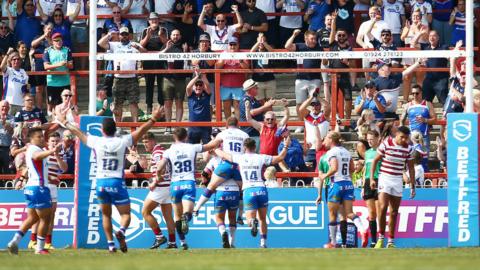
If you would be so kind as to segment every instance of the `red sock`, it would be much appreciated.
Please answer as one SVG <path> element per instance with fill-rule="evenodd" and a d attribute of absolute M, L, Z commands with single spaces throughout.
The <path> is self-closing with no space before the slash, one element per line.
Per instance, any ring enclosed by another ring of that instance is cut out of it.
<path fill-rule="evenodd" d="M 52 235 L 50 234 L 48 235 L 46 235 L 45 242 L 47 244 L 51 244 L 52 242 Z"/>
<path fill-rule="evenodd" d="M 169 242 L 176 242 L 176 239 L 175 234 L 169 234 L 168 236 Z"/>
<path fill-rule="evenodd" d="M 158 227 L 157 227 L 153 229 L 153 231 L 155 235 L 159 235 L 161 232 L 160 228 Z"/>
<path fill-rule="evenodd" d="M 31 233 L 31 235 L 30 240 L 33 241 L 37 241 L 37 234 L 35 233 Z"/>

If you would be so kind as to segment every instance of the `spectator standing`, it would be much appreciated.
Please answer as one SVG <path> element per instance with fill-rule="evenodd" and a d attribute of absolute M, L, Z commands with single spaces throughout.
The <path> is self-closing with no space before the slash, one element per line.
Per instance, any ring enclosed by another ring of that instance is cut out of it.
<path fill-rule="evenodd" d="M 297 73 L 295 84 L 296 110 L 298 115 L 300 115 L 299 110 L 300 106 L 314 90 L 319 89 L 321 84 L 321 75 L 318 73 Z M 294 43 L 295 38 L 301 33 L 300 29 L 295 30 L 290 38 L 285 45 L 285 49 L 289 51 L 296 51 L 300 52 L 305 51 L 320 51 L 324 50 L 318 45 L 316 33 L 311 31 L 306 31 L 304 35 L 304 43 Z M 321 59 L 297 59 L 297 68 L 320 68 Z M 303 128 L 298 128 L 294 131 L 297 133 L 303 132 Z"/>
<path fill-rule="evenodd" d="M 176 0 L 153 0 L 154 5 L 152 6 L 151 10 L 157 13 L 161 17 L 159 21 L 161 26 L 166 28 L 167 30 L 167 36 L 170 36 L 171 32 L 175 29 L 177 28 L 175 22 L 174 18 L 170 17 L 162 17 L 162 15 L 173 15 L 173 9 L 175 1 Z"/>
<path fill-rule="evenodd" d="M 314 31 L 318 31 L 321 29 L 326 27 L 325 21 L 325 17 L 330 13 L 331 9 L 331 0 L 311 0 L 304 16 L 304 21 L 309 24 L 308 30 Z"/>
<path fill-rule="evenodd" d="M 182 18 L 176 18 L 177 22 L 176 23 L 177 29 L 179 29 L 182 35 L 183 41 L 181 42 L 186 42 L 190 48 L 194 48 L 193 47 L 196 41 L 196 31 L 193 21 L 192 16 L 193 10 L 196 10 L 196 4 L 194 0 L 176 0 L 173 7 L 172 12 L 177 15 L 182 15 Z"/>
<path fill-rule="evenodd" d="M 143 30 L 140 45 L 148 51 L 160 51 L 161 49 L 168 40 L 167 31 L 165 28 L 159 26 L 159 17 L 155 12 L 151 12 L 149 16 L 149 26 Z M 145 74 L 146 94 L 147 114 L 151 114 L 153 107 L 153 100 L 155 84 L 155 79 L 157 84 L 157 101 L 160 105 L 164 104 L 162 88 L 163 86 L 163 78 L 162 74 Z M 162 61 L 143 61 L 143 66 L 144 70 L 163 69 Z"/>
<path fill-rule="evenodd" d="M 225 119 L 227 119 L 231 116 L 232 112 L 232 104 L 235 111 L 235 115 L 239 120 L 240 116 L 240 106 L 239 102 L 243 99 L 243 92 L 242 85 L 246 78 L 246 74 L 242 73 L 223 73 L 221 77 L 220 83 L 221 87 L 220 92 L 223 108 Z M 251 66 L 248 60 L 237 60 L 233 59 L 231 60 L 221 60 L 217 61 L 216 66 L 217 69 L 247 69 Z M 239 45 L 237 37 L 231 37 L 229 40 L 227 52 L 239 52 Z"/>
<path fill-rule="evenodd" d="M 71 48 L 74 53 L 84 52 L 88 52 L 88 38 L 87 19 L 74 19 L 72 23 L 70 30 L 70 36 L 72 44 Z M 88 14 L 87 4 L 87 0 L 67 0 L 67 6 L 66 13 L 68 17 L 71 14 L 75 14 L 78 5 L 80 6 L 78 15 L 84 16 Z M 80 57 L 78 62 L 77 69 L 83 70 L 87 68 L 87 57 Z"/>
<path fill-rule="evenodd" d="M 147 7 L 148 0 L 119 0 L 119 6 L 121 6 L 123 14 L 142 15 L 149 15 L 149 10 Z M 132 19 L 131 21 L 133 37 L 133 41 L 139 41 L 141 38 L 142 32 L 147 26 L 147 21 L 144 19 Z"/>
<path fill-rule="evenodd" d="M 267 39 L 268 40 L 272 42 L 273 47 L 280 47 L 280 46 L 277 39 L 278 35 L 278 27 L 279 29 L 278 22 L 279 20 L 274 16 L 267 16 L 268 30 L 265 34 Z M 265 13 L 275 13 L 276 11 L 276 0 L 263 0 L 261 1 L 257 1 L 256 6 L 257 8 L 261 10 Z"/>
<path fill-rule="evenodd" d="M 400 38 L 403 27 L 406 21 L 405 11 L 403 3 L 398 0 L 380 0 L 376 2 L 380 4 L 383 16 L 383 20 L 387 23 L 388 27 L 391 31 L 393 39 L 393 44 L 398 47 L 402 47 L 402 42 Z"/>
<path fill-rule="evenodd" d="M 60 155 L 65 162 L 67 163 L 68 167 L 68 169 L 63 173 L 68 174 L 72 174 L 74 173 L 75 165 L 75 137 L 71 132 L 70 130 L 64 130 L 62 136 L 63 134 L 63 136 L 60 149 Z"/>
<path fill-rule="evenodd" d="M 240 12 L 240 15 L 243 20 L 243 24 L 240 31 L 240 49 L 250 49 L 255 43 L 257 39 L 260 32 L 268 32 L 268 25 L 267 18 L 264 12 L 256 7 L 256 0 L 246 0 L 247 9 Z"/>
<path fill-rule="evenodd" d="M 38 58 L 34 56 L 36 54 L 43 54 L 47 48 L 53 46 L 52 35 L 53 27 L 53 23 L 47 23 L 43 28 L 43 34 L 37 37 L 32 41 L 31 46 L 33 50 L 33 55 L 31 56 L 32 66 L 32 71 L 44 71 L 44 64 L 43 57 Z M 38 108 L 42 108 L 46 105 L 44 104 L 45 92 L 45 87 L 47 83 L 46 79 L 46 75 L 32 75 L 30 82 L 31 86 L 35 88 L 35 95 L 36 105 Z"/>
<path fill-rule="evenodd" d="M 387 104 L 385 98 L 379 94 L 376 88 L 374 81 L 367 81 L 364 87 L 361 91 L 359 97 L 358 95 L 355 101 L 355 107 L 354 111 L 357 115 L 361 115 L 363 111 L 368 109 L 372 110 L 375 116 L 375 119 L 380 120 L 384 119 L 384 114 Z"/>
<path fill-rule="evenodd" d="M 29 71 L 31 71 L 31 58 L 28 51 L 27 47 L 25 43 L 21 41 L 20 40 L 17 44 L 16 49 L 19 55 L 21 64 L 21 68 L 28 72 Z M 31 84 L 31 77 L 30 75 L 28 83 Z M 31 85 L 30 85 L 29 89 L 26 89 L 31 91 Z"/>
<path fill-rule="evenodd" d="M 4 0 L 6 1 L 2 1 L 1 6 L 1 11 L 0 11 L 2 15 L 3 16 L 9 12 L 12 14 L 17 14 L 17 4 L 16 0 Z"/>
<path fill-rule="evenodd" d="M 435 96 L 442 105 L 444 104 L 448 94 L 448 72 L 427 72 L 425 78 L 423 81 L 423 98 L 432 103 Z M 422 50 L 449 50 L 448 45 L 440 43 L 439 38 L 438 32 L 434 30 L 429 32 L 428 39 L 428 44 L 422 44 L 421 47 Z M 428 58 L 425 62 L 425 66 L 429 68 L 448 68 L 448 58 Z M 458 45 L 461 46 L 461 43 Z"/>
<path fill-rule="evenodd" d="M 70 89 L 70 76 L 67 72 L 73 68 L 73 60 L 71 50 L 67 47 L 63 46 L 63 37 L 59 32 L 52 35 L 53 46 L 46 48 L 43 57 L 44 69 L 48 71 L 66 71 L 68 74 L 60 75 L 47 75 L 47 83 L 48 111 L 51 112 L 54 108 L 54 106 L 61 103 L 61 92 L 65 89 Z"/>
<path fill-rule="evenodd" d="M 113 115 L 112 111 L 111 110 L 111 105 L 113 101 L 112 98 L 107 96 L 107 91 L 108 91 L 106 86 L 102 86 L 102 87 L 98 89 L 97 93 L 96 106 L 96 114 L 97 116 L 101 116 L 112 117 Z"/>
<path fill-rule="evenodd" d="M 186 94 L 188 98 L 189 116 L 189 122 L 211 122 L 212 118 L 210 103 L 211 88 L 206 75 L 196 72 L 195 75 L 186 86 Z M 210 140 L 210 136 L 212 132 L 212 127 L 197 127 L 193 126 L 188 128 L 188 137 L 189 143 L 194 144 L 200 143 L 207 144 Z"/>
<path fill-rule="evenodd" d="M 199 40 L 198 49 L 197 49 L 192 52 L 211 52 L 211 45 L 210 38 L 207 34 L 204 34 L 200 35 Z M 192 60 L 192 65 L 194 68 L 203 69 L 214 69 L 216 61 L 214 60 Z M 209 72 L 206 76 L 210 86 L 211 90 L 211 99 L 210 103 L 215 109 L 215 83 L 214 74 Z"/>
<path fill-rule="evenodd" d="M 208 8 L 207 4 L 202 8 L 202 12 L 198 20 L 198 27 L 199 27 L 210 36 L 211 44 L 211 49 L 214 51 L 223 51 L 227 50 L 228 46 L 228 42 L 231 37 L 242 27 L 243 21 L 236 5 L 232 6 L 232 10 L 235 12 L 238 23 L 234 25 L 229 26 L 227 23 L 226 17 L 224 14 L 220 14 L 216 15 L 216 25 L 210 25 L 206 24 L 204 19 L 206 15 Z"/>
<path fill-rule="evenodd" d="M 456 7 L 453 10 L 450 16 L 449 24 L 453 26 L 453 29 L 451 37 L 450 45 L 455 45 L 457 41 L 461 40 L 465 45 L 466 43 L 465 41 L 466 37 L 465 26 L 466 22 L 465 5 L 465 1 L 463 0 L 459 0 Z"/>
<path fill-rule="evenodd" d="M 97 15 L 112 15 L 112 10 L 114 7 L 118 7 L 118 0 L 93 0 L 91 1 L 96 1 L 97 5 Z M 104 29 L 105 19 L 97 19 L 97 40 L 101 39 L 102 33 L 106 33 L 109 31 L 108 30 L 105 32 Z M 120 28 L 117 28 L 117 32 L 118 30 Z M 115 17 L 116 12 L 115 14 L 113 14 Z"/>
<path fill-rule="evenodd" d="M 325 17 L 325 27 L 320 29 L 316 32 L 318 41 L 317 41 L 319 45 L 322 49 L 323 50 L 330 47 L 330 34 L 332 30 L 332 23 L 333 19 L 332 15 L 328 14 Z M 330 73 L 326 72 L 321 73 L 323 84 L 324 97 L 326 100 L 330 100 L 331 96 L 329 82 L 330 84 Z M 321 64 L 321 68 L 323 69 L 328 68 L 328 62 L 326 63 L 325 64 L 322 60 Z"/>
<path fill-rule="evenodd" d="M 111 14 L 112 14 L 112 18 L 108 19 L 106 19 L 103 25 L 103 34 L 106 34 L 113 30 L 119 31 L 122 27 L 127 27 L 131 36 L 130 35 L 130 39 L 133 38 L 133 29 L 132 24 L 130 20 L 125 18 L 122 18 L 122 10 L 119 5 L 115 5 L 112 9 Z"/>
<path fill-rule="evenodd" d="M 41 8 L 44 11 L 47 16 L 51 16 L 54 12 L 54 11 L 57 7 L 63 9 L 65 2 L 65 0 L 36 0 L 35 2 L 36 12 L 36 16 L 42 16 L 42 14 L 40 11 Z"/>
<path fill-rule="evenodd" d="M 134 73 L 129 74 L 115 74 L 113 82 L 113 110 L 115 121 L 122 122 L 123 104 L 126 98 L 129 102 L 132 121 L 134 122 L 138 122 L 138 105 L 140 93 L 138 79 Z M 114 41 L 116 42 L 108 41 L 113 37 L 111 33 L 107 34 L 98 41 L 98 45 L 106 50 L 110 50 L 114 53 L 137 53 L 146 51 L 140 44 L 130 41 L 130 30 L 126 27 L 122 27 L 120 30 L 120 42 Z M 131 71 L 137 69 L 137 62 L 134 60 L 116 60 L 113 62 L 115 70 L 124 71 Z"/>
<path fill-rule="evenodd" d="M 162 89 L 165 107 L 165 117 L 167 122 L 170 122 L 172 118 L 172 109 L 173 101 L 175 101 L 176 117 L 176 122 L 181 122 L 183 117 L 183 104 L 185 96 L 186 82 L 186 74 L 165 74 L 164 76 Z M 182 53 L 188 51 L 188 46 L 186 43 L 182 44 L 182 36 L 179 30 L 176 29 L 171 32 L 170 38 L 162 48 L 161 53 Z M 167 70 L 184 70 L 184 61 L 168 60 L 166 64 Z M 171 134 L 171 128 L 167 128 L 166 133 Z"/>
<path fill-rule="evenodd" d="M 451 41 L 452 27 L 449 23 L 450 15 L 453 10 L 454 6 L 454 0 L 432 0 L 433 16 L 432 25 L 432 29 L 437 31 L 439 35 L 439 40 L 441 44 L 450 44 Z"/>
<path fill-rule="evenodd" d="M 9 48 L 11 48 L 15 47 L 14 36 L 5 22 L 1 21 L 0 22 L 0 55 L 5 55 L 7 52 Z"/>
<path fill-rule="evenodd" d="M 332 10 L 335 10 L 337 14 L 336 25 L 338 29 L 345 29 L 349 35 L 348 39 L 350 44 L 354 44 L 355 38 L 354 9 L 355 3 L 351 0 L 333 0 L 332 5 Z"/>
<path fill-rule="evenodd" d="M 302 16 L 292 16 L 289 15 L 285 16 L 281 16 L 279 23 L 279 30 L 280 36 L 279 34 L 281 44 L 284 44 L 292 34 L 295 29 L 301 29 L 303 25 Z M 305 0 L 278 0 L 276 4 L 277 9 L 281 10 L 283 12 L 287 13 L 296 12 L 300 12 L 304 9 L 307 4 Z"/>
<path fill-rule="evenodd" d="M 52 33 L 60 33 L 64 39 L 63 41 L 63 45 L 69 48 L 73 47 L 72 46 L 70 29 L 72 24 L 76 19 L 80 11 L 81 5 L 78 4 L 75 9 L 74 13 L 67 17 L 66 18 L 64 14 L 62 8 L 59 7 L 55 8 L 51 16 L 46 15 L 39 4 L 37 9 L 41 17 L 43 22 L 47 22 L 48 21 L 53 23 L 54 27 Z M 79 1 L 81 0 L 76 0 Z"/>
<path fill-rule="evenodd" d="M 422 24 L 427 26 L 431 24 L 433 19 L 432 14 L 432 7 L 431 3 L 426 1 L 427 0 L 410 0 L 411 9 L 412 13 L 416 11 L 420 11 L 422 16 Z"/>
<path fill-rule="evenodd" d="M 214 0 L 204 0 L 206 1 L 202 1 L 204 5 L 197 5 L 198 10 L 198 14 L 201 14 L 204 9 L 205 11 L 204 13 L 203 24 L 207 25 L 216 26 L 216 18 L 214 13 L 216 8 L 215 5 Z M 200 17 L 198 15 L 197 20 L 197 26 Z"/>
<path fill-rule="evenodd" d="M 10 154 L 10 147 L 12 142 L 12 138 L 14 126 L 14 117 L 9 113 L 10 107 L 9 103 L 5 100 L 1 100 L 0 103 L 0 174 L 7 174 L 11 173 L 10 165 L 11 161 Z"/>
<path fill-rule="evenodd" d="M 26 0 L 28 1 L 21 0 L 17 0 L 17 15 L 15 29 L 15 36 L 17 41 L 23 41 L 28 47 L 32 43 L 33 39 L 41 34 L 42 29 L 40 20 L 35 17 L 35 9 L 33 0 Z"/>
<path fill-rule="evenodd" d="M 3 95 L 2 99 L 6 100 L 10 104 L 14 106 L 12 111 L 15 113 L 20 109 L 23 103 L 23 96 L 29 91 L 27 90 L 28 76 L 23 68 L 21 68 L 21 59 L 19 53 L 10 48 L 0 64 L 0 70 L 2 71 L 4 83 Z"/>
<path fill-rule="evenodd" d="M 280 168 L 285 172 L 308 172 L 309 170 L 305 164 L 304 155 L 303 156 L 304 150 L 302 144 L 294 137 L 290 137 L 291 141 L 290 145 L 287 149 L 287 154 L 284 159 L 284 161 L 279 163 Z M 282 139 L 278 147 L 278 151 L 279 153 L 286 147 L 283 139 L 288 137 L 290 134 L 289 130 L 286 126 L 281 128 L 274 134 Z M 297 179 L 293 180 L 291 178 L 290 182 L 290 186 L 295 186 L 298 181 Z M 311 180 L 309 181 L 303 181 L 306 186 Z"/>
<path fill-rule="evenodd" d="M 33 96 L 30 94 L 26 94 L 23 99 L 24 101 L 24 107 L 19 111 L 15 115 L 14 120 L 16 125 L 22 123 L 24 128 L 30 128 L 40 126 L 45 129 L 47 126 L 47 120 L 44 114 L 41 109 L 35 107 L 34 102 Z"/>
<path fill-rule="evenodd" d="M 257 71 L 252 74 L 252 78 L 257 84 L 258 92 L 257 97 L 261 104 L 265 104 L 267 97 L 275 97 L 276 93 L 276 83 L 274 73 L 268 72 L 263 73 Z M 267 42 L 266 35 L 260 33 L 258 37 L 257 42 L 250 51 L 253 52 L 271 52 L 275 49 Z M 252 60 L 252 67 L 255 69 L 267 69 L 272 68 L 272 61 L 268 59 L 263 59 L 259 60 Z"/>

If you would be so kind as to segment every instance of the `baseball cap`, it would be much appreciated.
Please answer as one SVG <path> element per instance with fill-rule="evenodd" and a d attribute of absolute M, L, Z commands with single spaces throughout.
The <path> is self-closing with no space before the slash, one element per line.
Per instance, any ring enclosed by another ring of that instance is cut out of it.
<path fill-rule="evenodd" d="M 157 13 L 155 12 L 151 12 L 149 15 L 149 20 L 154 19 L 158 19 L 159 17 Z"/>
<path fill-rule="evenodd" d="M 218 128 L 213 128 L 212 131 L 211 136 L 215 137 L 222 131 Z"/>
<path fill-rule="evenodd" d="M 52 40 L 59 38 L 63 39 L 62 34 L 57 32 L 58 33 L 54 33 L 52 36 Z"/>
<path fill-rule="evenodd" d="M 391 30 L 388 28 L 384 28 L 386 29 L 382 29 L 381 33 L 391 33 Z"/>
<path fill-rule="evenodd" d="M 201 36 L 200 34 L 199 41 L 210 41 L 210 37 L 206 34 L 202 34 Z"/>
<path fill-rule="evenodd" d="M 310 105 L 312 106 L 316 106 L 321 105 L 321 102 L 316 98 L 315 98 L 311 101 Z"/>
<path fill-rule="evenodd" d="M 120 34 L 125 33 L 129 33 L 129 31 L 128 27 L 124 27 L 126 26 L 122 27 L 121 27 L 119 31 Z"/>
<path fill-rule="evenodd" d="M 392 66 L 391 63 L 387 62 L 382 62 L 384 61 L 380 62 L 377 64 L 377 70 L 378 70 L 384 66 L 386 65 L 390 67 Z"/>
<path fill-rule="evenodd" d="M 366 82 L 365 87 L 366 88 L 376 88 L 376 86 L 373 80 L 370 80 Z"/>
<path fill-rule="evenodd" d="M 238 38 L 233 36 L 229 38 L 228 41 L 229 44 L 232 43 L 238 44 Z"/>
<path fill-rule="evenodd" d="M 243 90 L 246 91 L 247 91 L 252 88 L 258 85 L 259 84 L 252 79 L 249 79 L 247 80 L 243 83 Z"/>
<path fill-rule="evenodd" d="M 279 127 L 276 132 L 275 135 L 276 137 L 280 137 L 283 133 L 290 131 L 288 129 L 288 127 L 286 124 L 285 126 Z"/>

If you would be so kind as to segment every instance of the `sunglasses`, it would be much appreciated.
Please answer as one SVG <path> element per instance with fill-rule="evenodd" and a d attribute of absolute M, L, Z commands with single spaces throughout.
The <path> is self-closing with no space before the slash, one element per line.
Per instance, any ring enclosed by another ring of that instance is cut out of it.
<path fill-rule="evenodd" d="M 5 26 L 1 26 L 0 29 L 7 29 L 7 27 Z"/>
<path fill-rule="evenodd" d="M 33 99 L 26 99 L 25 101 L 29 102 L 33 102 Z"/>
<path fill-rule="evenodd" d="M 338 37 L 346 37 L 346 34 L 337 34 Z"/>
<path fill-rule="evenodd" d="M 201 83 L 195 83 L 195 86 L 203 86 L 205 84 Z"/>
<path fill-rule="evenodd" d="M 382 36 L 391 36 L 391 34 L 385 33 L 383 34 L 380 35 Z"/>
<path fill-rule="evenodd" d="M 115 11 L 111 13 L 115 14 L 120 14 L 122 12 L 117 11 Z"/>
<path fill-rule="evenodd" d="M 413 92 L 410 94 L 415 95 L 419 95 L 421 93 L 419 92 Z"/>
<path fill-rule="evenodd" d="M 128 36 L 130 34 L 128 33 L 122 33 L 119 35 L 124 36 Z"/>
<path fill-rule="evenodd" d="M 62 14 L 54 14 L 54 17 L 62 17 L 64 15 Z"/>
<path fill-rule="evenodd" d="M 276 119 L 272 118 L 265 118 L 265 121 L 273 121 Z"/>
<path fill-rule="evenodd" d="M 11 61 L 19 61 L 21 59 L 17 58 L 12 58 Z"/>
<path fill-rule="evenodd" d="M 63 40 L 61 39 L 55 39 L 52 41 L 57 42 L 61 42 Z"/>
<path fill-rule="evenodd" d="M 216 20 L 216 22 L 225 22 L 225 20 Z"/>
<path fill-rule="evenodd" d="M 229 46 L 237 46 L 239 44 L 235 43 L 229 43 Z"/>
<path fill-rule="evenodd" d="M 63 95 L 63 97 L 72 97 L 74 95 Z"/>

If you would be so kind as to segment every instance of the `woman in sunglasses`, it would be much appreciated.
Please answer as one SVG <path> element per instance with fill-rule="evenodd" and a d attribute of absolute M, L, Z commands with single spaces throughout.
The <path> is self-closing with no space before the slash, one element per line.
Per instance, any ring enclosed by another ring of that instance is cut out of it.
<path fill-rule="evenodd" d="M 41 35 L 42 29 L 40 20 L 35 17 L 35 9 L 33 0 L 17 0 L 17 14 L 15 30 L 15 36 L 17 41 L 21 40 L 25 42 L 29 46 L 36 36 Z"/>
<path fill-rule="evenodd" d="M 21 59 L 19 54 L 13 48 L 9 48 L 9 49 L 6 55 L 3 59 L 0 65 L 0 69 L 3 75 L 4 84 L 3 95 L 4 99 L 9 102 L 12 106 L 12 112 L 14 113 L 19 110 L 23 103 L 23 97 L 27 92 L 28 75 L 26 74 L 25 70 L 21 68 Z"/>
<path fill-rule="evenodd" d="M 43 22 L 52 22 L 54 26 L 53 33 L 58 33 L 62 34 L 63 38 L 63 45 L 69 48 L 72 46 L 70 30 L 72 24 L 78 16 L 80 11 L 81 6 L 80 4 L 76 6 L 75 11 L 67 17 L 65 15 L 62 8 L 58 6 L 54 8 L 53 14 L 50 16 L 45 13 L 41 5 L 37 5 L 37 10 L 41 17 Z M 75 0 L 78 2 L 81 0 Z"/>
<path fill-rule="evenodd" d="M 70 123 L 74 123 L 75 119 L 78 115 L 78 107 L 74 104 L 72 91 L 68 89 L 66 89 L 62 91 L 61 95 L 62 103 L 56 106 L 55 105 L 54 114 L 55 119 L 57 117 L 56 116 L 61 114 L 66 116 L 66 120 L 70 122 Z"/>

